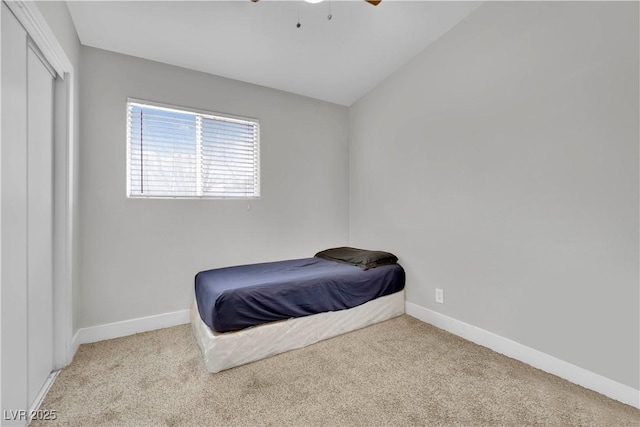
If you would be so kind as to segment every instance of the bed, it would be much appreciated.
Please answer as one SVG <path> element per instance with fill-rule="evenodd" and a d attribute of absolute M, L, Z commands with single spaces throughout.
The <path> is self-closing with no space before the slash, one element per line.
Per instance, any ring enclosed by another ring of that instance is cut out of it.
<path fill-rule="evenodd" d="M 319 252 L 316 257 L 214 269 L 200 272 L 195 277 L 195 297 L 191 310 L 190 318 L 195 336 L 203 353 L 207 370 L 217 372 L 287 351 L 299 348 L 403 314 L 405 274 L 396 257 L 388 252 L 372 251 L 342 247 Z"/>

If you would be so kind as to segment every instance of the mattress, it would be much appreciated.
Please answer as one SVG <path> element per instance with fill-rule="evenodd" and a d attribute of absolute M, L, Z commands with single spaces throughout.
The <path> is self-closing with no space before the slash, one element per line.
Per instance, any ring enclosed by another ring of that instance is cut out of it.
<path fill-rule="evenodd" d="M 353 308 L 339 311 L 321 313 L 299 318 L 284 320 L 248 328 L 235 332 L 219 333 L 210 329 L 200 318 L 197 301 L 193 302 L 190 314 L 191 324 L 198 344 L 202 351 L 207 370 L 213 373 L 255 361 L 284 352 L 304 347 L 326 339 L 402 315 L 405 311 L 404 290 L 378 298 Z"/>
<path fill-rule="evenodd" d="M 208 327 L 218 332 L 229 332 L 284 319 L 303 317 L 320 313 L 349 309 L 381 297 L 404 290 L 405 274 L 401 266 L 396 264 L 379 266 L 365 271 L 355 266 L 318 258 L 300 259 L 232 267 L 204 271 L 197 274 L 195 280 L 195 292 L 199 316 Z"/>

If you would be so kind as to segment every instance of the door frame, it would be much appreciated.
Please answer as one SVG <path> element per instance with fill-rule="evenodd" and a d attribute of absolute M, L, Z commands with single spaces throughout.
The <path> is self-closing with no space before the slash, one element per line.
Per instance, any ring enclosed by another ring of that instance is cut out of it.
<path fill-rule="evenodd" d="M 76 75 L 72 63 L 34 1 L 13 0 L 4 2 L 16 17 L 46 59 L 58 75 L 54 85 L 54 111 L 53 162 L 54 175 L 53 180 L 53 299 L 53 366 L 57 371 L 70 363 L 77 348 L 73 342 L 73 292 L 75 243 L 74 239 L 77 213 L 75 197 L 76 192 L 77 150 L 75 145 L 74 86 Z"/>

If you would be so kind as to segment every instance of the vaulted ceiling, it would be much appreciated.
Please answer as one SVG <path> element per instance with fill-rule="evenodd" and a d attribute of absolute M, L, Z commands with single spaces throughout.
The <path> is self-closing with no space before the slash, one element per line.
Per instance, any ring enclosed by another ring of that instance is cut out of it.
<path fill-rule="evenodd" d="M 277 1 L 263 0 L 257 3 L 246 0 L 235 1 L 69 1 L 68 6 L 82 44 L 196 70 L 294 93 L 334 103 L 349 106 L 394 71 L 432 43 L 479 6 L 480 2 L 383 1 L 375 7 L 363 1 L 326 1 L 317 5 L 299 1 Z"/>

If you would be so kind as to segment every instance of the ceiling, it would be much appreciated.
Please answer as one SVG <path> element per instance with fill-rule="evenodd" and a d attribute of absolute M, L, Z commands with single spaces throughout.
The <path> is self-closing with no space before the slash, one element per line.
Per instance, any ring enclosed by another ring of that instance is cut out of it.
<path fill-rule="evenodd" d="M 375 7 L 363 1 L 326 1 L 317 5 L 298 1 L 279 1 L 263 0 L 257 3 L 246 0 L 232 1 L 69 1 L 68 6 L 82 44 L 248 82 L 347 106 L 351 105 L 386 77 L 450 29 L 481 4 L 481 2 L 384 1 Z M 297 29 L 298 15 L 301 27 Z M 330 10 L 333 18 L 327 19 Z"/>

